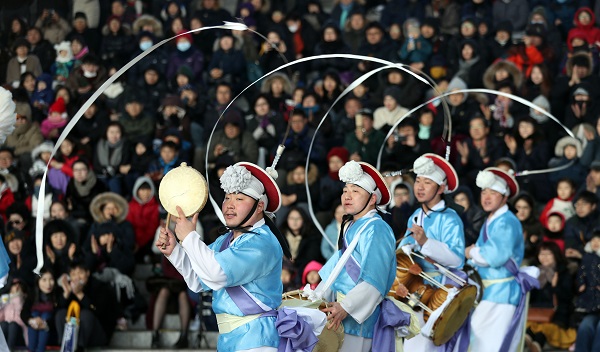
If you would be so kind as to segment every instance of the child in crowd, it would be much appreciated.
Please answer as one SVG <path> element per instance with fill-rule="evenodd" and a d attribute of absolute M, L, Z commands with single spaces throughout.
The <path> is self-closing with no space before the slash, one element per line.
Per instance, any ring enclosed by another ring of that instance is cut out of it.
<path fill-rule="evenodd" d="M 285 259 L 283 260 L 281 278 L 283 286 L 283 293 L 288 292 L 297 289 L 296 285 L 294 284 L 295 278 L 296 273 L 293 264 L 289 260 Z"/>
<path fill-rule="evenodd" d="M 135 235 L 135 247 L 134 251 L 138 262 L 146 255 L 150 254 L 151 246 L 154 233 L 160 222 L 159 213 L 159 204 L 155 197 L 156 191 L 152 180 L 146 176 L 142 176 L 137 179 L 133 188 L 133 196 L 129 203 L 129 210 L 126 219 L 132 224 Z"/>
<path fill-rule="evenodd" d="M 47 139 L 56 139 L 60 135 L 60 131 L 67 123 L 68 116 L 67 114 L 65 100 L 60 96 L 50 107 L 49 112 L 47 118 L 43 120 L 40 127 L 42 135 Z"/>
<path fill-rule="evenodd" d="M 564 231 L 565 219 L 562 213 L 556 212 L 552 212 L 547 215 L 546 220 L 543 224 L 545 228 L 544 235 L 544 241 L 555 242 L 553 243 L 557 244 L 561 252 L 564 253 L 565 249 Z"/>
<path fill-rule="evenodd" d="M 9 294 L 2 295 L 3 306 L 0 309 L 0 324 L 10 350 L 14 350 L 16 346 L 21 345 L 20 341 L 27 341 L 27 328 L 22 319 L 21 318 L 21 313 L 26 295 L 27 289 L 27 285 L 18 279 L 11 282 Z"/>
<path fill-rule="evenodd" d="M 573 161 L 573 164 L 564 169 L 549 173 L 548 177 L 553 186 L 561 179 L 567 177 L 573 180 L 574 184 L 579 185 L 585 183 L 587 172 L 587 168 L 581 164 L 580 160 L 583 150 L 582 145 L 579 139 L 568 136 L 559 139 L 555 146 L 555 153 L 556 157 L 550 160 L 548 166 L 552 168 L 562 166 Z"/>
<path fill-rule="evenodd" d="M 316 289 L 316 288 L 321 281 L 321 277 L 320 277 L 318 272 L 324 266 L 318 262 L 313 260 L 308 263 L 305 268 L 303 272 L 302 281 L 302 287 L 309 285 L 312 290 Z"/>
<path fill-rule="evenodd" d="M 600 266 L 600 231 L 597 230 L 593 232 L 592 237 L 585 247 L 585 253 L 583 256 L 581 265 L 577 276 L 576 283 L 579 294 L 576 310 L 585 314 L 577 331 L 576 346 L 575 352 L 592 351 L 597 351 L 600 347 L 597 342 L 600 331 L 600 289 L 600 272 L 598 269 Z"/>
<path fill-rule="evenodd" d="M 573 200 L 576 190 L 573 180 L 569 178 L 563 178 L 558 181 L 556 188 L 557 197 L 550 200 L 546 205 L 540 215 L 540 221 L 543 225 L 546 222 L 548 215 L 553 212 L 557 212 L 563 215 L 565 221 L 572 217 L 576 213 L 573 204 Z"/>
<path fill-rule="evenodd" d="M 565 229 L 565 245 L 566 249 L 565 254 L 568 259 L 576 261 L 580 261 L 584 253 L 584 248 L 587 242 L 591 240 L 594 231 L 599 223 L 597 208 L 598 198 L 591 192 L 587 191 L 583 191 L 574 198 L 575 214 L 566 222 Z"/>
<path fill-rule="evenodd" d="M 27 322 L 28 340 L 28 350 L 34 352 L 44 352 L 49 341 L 55 333 L 54 324 L 54 312 L 56 300 L 55 293 L 55 279 L 52 271 L 48 268 L 42 268 L 40 275 L 37 279 L 32 295 L 28 296 L 23 307 L 21 314 L 22 319 Z"/>
<path fill-rule="evenodd" d="M 173 141 L 168 141 L 161 144 L 159 155 L 157 159 L 150 163 L 147 174 L 157 185 L 163 177 L 172 169 L 178 166 L 178 156 L 179 148 Z"/>
<path fill-rule="evenodd" d="M 35 114 L 42 114 L 42 117 L 48 113 L 48 109 L 54 100 L 55 95 L 52 86 L 52 77 L 45 73 L 36 78 L 36 84 L 35 89 L 31 97 L 31 103 Z"/>
<path fill-rule="evenodd" d="M 31 158 L 33 162 L 32 166 L 29 170 L 29 176 L 33 177 L 38 174 L 43 174 L 50 159 L 51 154 L 54 147 L 53 143 L 46 141 L 39 145 L 32 150 L 31 154 Z"/>
<path fill-rule="evenodd" d="M 73 60 L 73 53 L 71 47 L 71 43 L 68 41 L 62 41 L 61 43 L 53 45 L 56 52 L 56 58 L 50 69 L 53 79 L 60 84 L 64 84 L 69 76 L 69 75 L 75 64 Z"/>

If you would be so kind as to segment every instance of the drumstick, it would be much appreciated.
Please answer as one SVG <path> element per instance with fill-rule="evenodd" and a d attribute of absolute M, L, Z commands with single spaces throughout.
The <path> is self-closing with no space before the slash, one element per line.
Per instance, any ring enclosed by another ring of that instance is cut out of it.
<path fill-rule="evenodd" d="M 434 261 L 434 266 L 439 270 L 443 272 L 446 276 L 450 276 L 453 280 L 460 284 L 465 285 L 466 281 L 457 275 L 453 273 L 449 270 L 439 264 L 435 262 Z M 412 252 L 414 255 L 424 260 L 425 260 L 425 257 L 420 255 L 413 252 Z"/>
<path fill-rule="evenodd" d="M 168 231 L 170 224 L 171 215 L 169 212 L 167 215 L 165 228 L 168 230 L 166 231 Z M 161 250 L 166 250 L 166 245 L 167 244 L 163 243 L 161 248 L 163 249 Z"/>
<path fill-rule="evenodd" d="M 449 293 L 449 289 L 440 283 L 436 281 L 431 277 L 428 275 L 424 273 L 420 273 L 419 276 L 429 281 L 439 288 Z"/>
<path fill-rule="evenodd" d="M 433 310 L 432 310 L 427 306 L 420 301 L 415 299 L 413 300 L 412 301 L 409 294 L 408 296 L 402 297 L 400 298 L 405 298 L 410 300 L 418 305 L 423 309 L 429 312 L 430 314 L 433 313 Z M 389 290 L 389 293 L 397 293 L 393 290 Z"/>

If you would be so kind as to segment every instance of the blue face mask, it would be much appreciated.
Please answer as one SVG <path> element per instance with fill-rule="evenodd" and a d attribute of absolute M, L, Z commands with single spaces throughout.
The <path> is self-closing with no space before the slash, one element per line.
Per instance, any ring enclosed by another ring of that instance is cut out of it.
<path fill-rule="evenodd" d="M 319 111 L 320 106 L 318 104 L 312 107 L 303 107 L 303 109 L 306 114 L 311 113 L 317 113 L 315 112 Z"/>
<path fill-rule="evenodd" d="M 151 41 L 144 41 L 139 44 L 139 46 L 140 50 L 144 51 L 150 48 L 153 44 L 153 42 Z"/>
<path fill-rule="evenodd" d="M 181 42 L 177 43 L 177 49 L 180 51 L 184 52 L 191 48 L 191 44 L 188 42 Z"/>

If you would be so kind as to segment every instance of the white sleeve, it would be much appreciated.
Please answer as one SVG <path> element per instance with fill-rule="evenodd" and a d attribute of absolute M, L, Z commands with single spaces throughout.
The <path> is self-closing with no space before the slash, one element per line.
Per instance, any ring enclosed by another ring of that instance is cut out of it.
<path fill-rule="evenodd" d="M 377 306 L 382 300 L 383 298 L 377 289 L 373 286 L 365 281 L 360 281 L 353 289 L 349 291 L 344 299 L 341 303 L 342 308 L 355 320 L 360 324 L 361 324 L 372 315 Z"/>
<path fill-rule="evenodd" d="M 462 259 L 453 252 L 450 249 L 447 244 L 436 240 L 431 238 L 429 238 L 421 248 L 421 253 L 437 262 L 437 263 L 447 267 L 459 267 L 462 263 Z"/>
<path fill-rule="evenodd" d="M 480 248 L 478 247 L 473 247 L 470 252 L 470 254 L 472 262 L 478 266 L 483 267 L 488 267 L 489 263 L 483 257 L 480 253 Z"/>
<path fill-rule="evenodd" d="M 170 256 L 165 256 L 183 277 L 189 289 L 195 292 L 201 292 L 203 289 L 198 276 L 196 274 L 192 268 L 192 266 L 186 253 L 180 245 L 176 243 L 176 245 Z"/>
<path fill-rule="evenodd" d="M 215 252 L 209 248 L 201 239 L 199 234 L 195 231 L 192 231 L 184 240 L 182 243 L 182 247 L 186 252 L 194 271 L 202 281 L 205 284 L 213 290 L 218 290 L 224 288 L 227 282 L 227 278 L 223 270 L 215 257 Z"/>

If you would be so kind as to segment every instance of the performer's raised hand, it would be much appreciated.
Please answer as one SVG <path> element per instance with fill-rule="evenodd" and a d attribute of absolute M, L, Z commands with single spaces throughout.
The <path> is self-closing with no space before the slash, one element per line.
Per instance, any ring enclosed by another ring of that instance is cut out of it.
<path fill-rule="evenodd" d="M 159 251 L 166 256 L 170 256 L 174 249 L 176 245 L 176 239 L 172 232 L 165 227 L 161 227 L 160 230 L 159 236 L 155 244 Z"/>
<path fill-rule="evenodd" d="M 175 232 L 179 241 L 183 241 L 191 232 L 196 230 L 196 226 L 198 218 L 198 213 L 194 214 L 191 221 L 187 219 L 182 209 L 178 205 L 176 208 L 179 216 L 175 219 L 176 223 Z"/>
<path fill-rule="evenodd" d="M 328 307 L 321 310 L 327 314 L 327 319 L 330 323 L 327 328 L 330 329 L 337 330 L 342 322 L 348 315 L 348 314 L 342 307 L 340 303 L 336 302 L 330 302 Z"/>
<path fill-rule="evenodd" d="M 423 246 L 428 239 L 423 228 L 424 227 L 418 226 L 420 225 L 413 224 L 413 226 L 409 228 L 408 227 L 408 231 L 412 233 L 412 236 L 419 245 Z"/>

